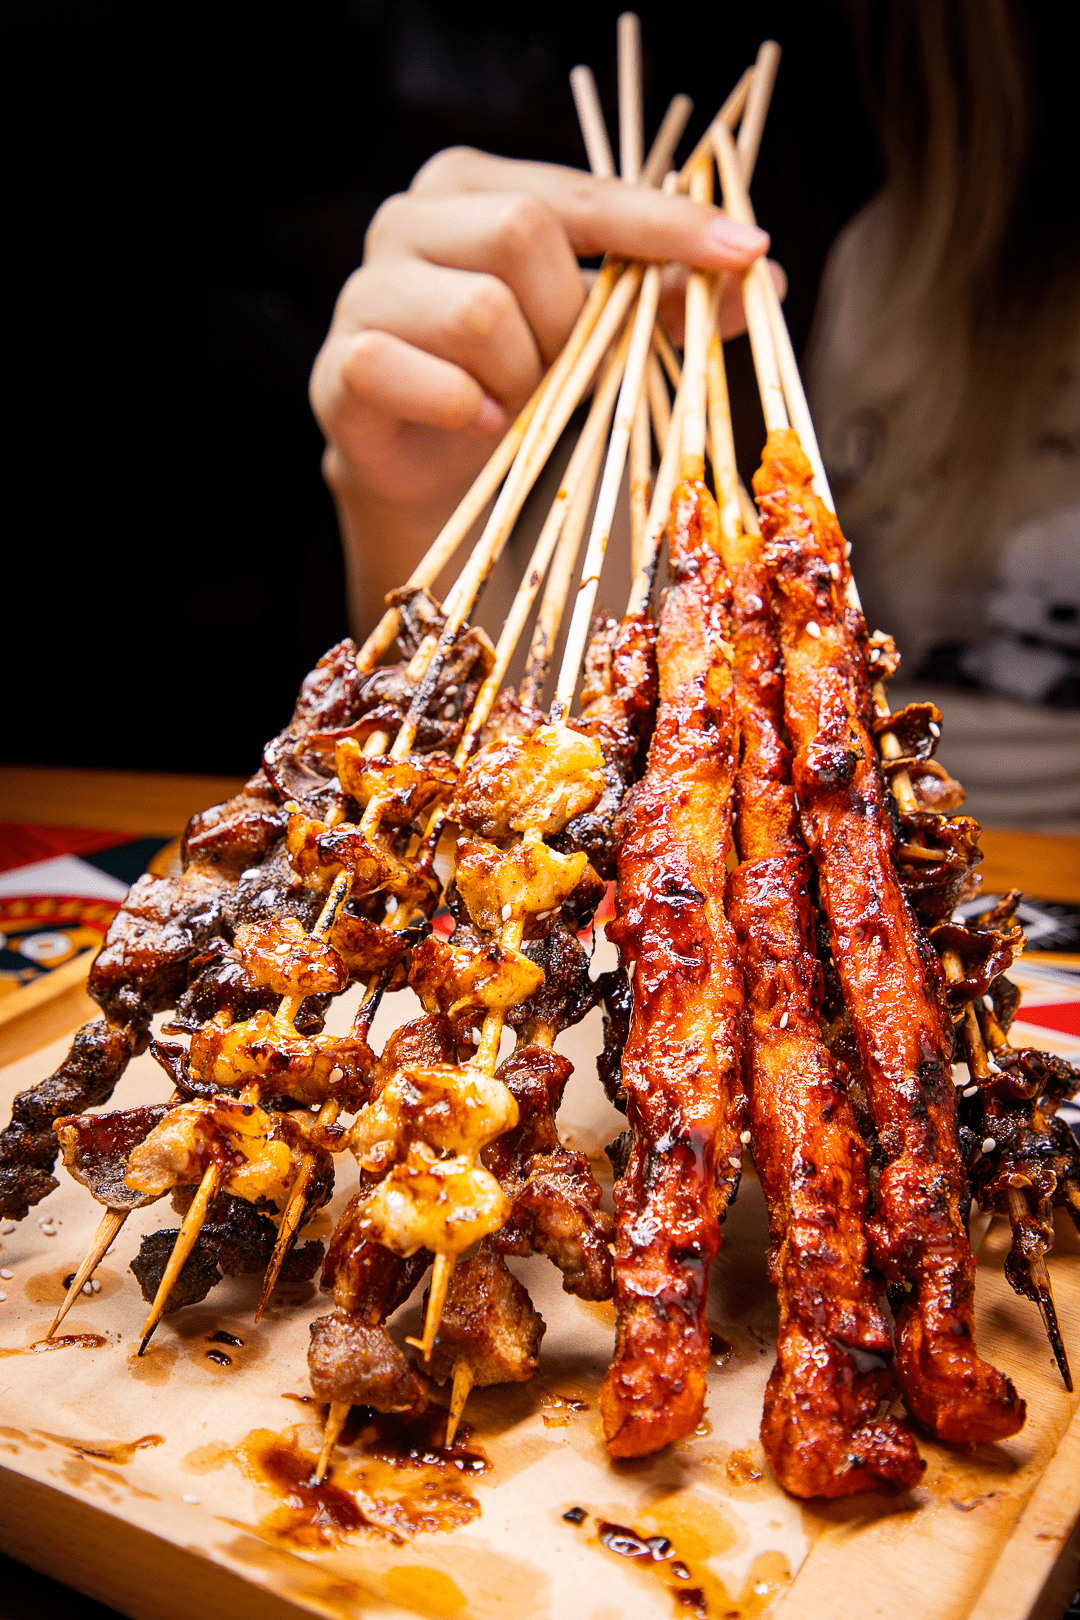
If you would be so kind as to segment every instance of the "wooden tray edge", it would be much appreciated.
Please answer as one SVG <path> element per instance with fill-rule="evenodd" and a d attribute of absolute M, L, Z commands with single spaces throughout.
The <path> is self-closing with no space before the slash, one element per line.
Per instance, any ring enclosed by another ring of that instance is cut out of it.
<path fill-rule="evenodd" d="M 312 1608 L 289 1601 L 253 1576 L 244 1576 L 197 1551 L 181 1547 L 79 1499 L 0 1465 L 0 1551 L 53 1579 L 62 1568 L 64 1583 L 136 1620 L 270 1620 L 307 1620 L 314 1613 L 341 1612 L 318 1604 Z M 72 1548 L 78 1548 L 78 1560 L 72 1560 Z"/>
<path fill-rule="evenodd" d="M 989 1573 L 968 1620 L 1059 1620 L 1080 1582 L 1080 1414 L 1078 1410 Z"/>

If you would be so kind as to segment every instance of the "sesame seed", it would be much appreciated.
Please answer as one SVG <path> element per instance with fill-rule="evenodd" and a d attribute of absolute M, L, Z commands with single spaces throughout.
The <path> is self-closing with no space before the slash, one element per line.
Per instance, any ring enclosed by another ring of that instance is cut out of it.
<path fill-rule="evenodd" d="M 504 922 L 511 917 L 512 908 L 510 902 L 503 905 L 501 912 L 501 917 Z"/>
<path fill-rule="evenodd" d="M 779 1021 L 779 1028 L 782 1030 L 788 1028 L 789 1019 L 789 1015 L 788 1011 L 785 1011 Z"/>
<path fill-rule="evenodd" d="M 47 1237 L 52 1237 L 57 1235 L 56 1227 L 42 1227 L 42 1234 Z"/>
<path fill-rule="evenodd" d="M 962 1094 L 965 1098 L 969 1098 L 973 1096 L 977 1095 L 979 1089 L 977 1085 L 970 1085 L 963 1089 Z"/>
<path fill-rule="evenodd" d="M 730 1166 L 735 1169 L 741 1169 L 741 1159 L 734 1156 L 730 1156 L 728 1161 Z"/>
<path fill-rule="evenodd" d="M 981 1144 L 981 1150 L 984 1154 L 988 1154 L 992 1152 L 996 1149 L 997 1145 L 996 1139 L 992 1137 L 986 1137 Z"/>
<path fill-rule="evenodd" d="M 16 1225 L 12 1222 L 7 1222 L 0 1228 L 0 1232 L 4 1235 L 11 1235 L 16 1229 Z"/>
<path fill-rule="evenodd" d="M 0 1302 L 5 1302 L 7 1298 L 6 1293 L 0 1290 Z"/>
<path fill-rule="evenodd" d="M 192 1505 L 199 1505 L 200 1499 L 195 1496 L 186 1494 L 182 1496 L 182 1500 L 185 1504 Z"/>
<path fill-rule="evenodd" d="M 931 735 L 935 738 L 940 738 L 941 734 L 941 728 L 938 723 L 931 721 L 929 724 L 929 730 Z"/>
<path fill-rule="evenodd" d="M 821 630 L 816 621 L 811 620 L 807 622 L 806 627 L 807 634 L 815 638 L 819 638 L 821 634 Z"/>
<path fill-rule="evenodd" d="M 744 1130 L 739 1137 L 743 1145 L 749 1145 L 752 1139 L 751 1132 L 748 1130 Z"/>
<path fill-rule="evenodd" d="M 93 1291 L 91 1283 L 88 1281 L 82 1285 L 81 1292 L 85 1295 L 91 1295 Z"/>
<path fill-rule="evenodd" d="M 879 661 L 881 656 L 879 649 L 874 648 L 870 652 L 869 657 L 869 661 L 873 663 Z"/>
<path fill-rule="evenodd" d="M 100 1282 L 95 1279 L 91 1279 L 89 1285 L 92 1293 L 95 1294 L 100 1292 L 101 1286 Z"/>
<path fill-rule="evenodd" d="M 7 1268 L 0 1269 L 0 1278 L 7 1280 L 11 1280 L 13 1277 L 13 1271 Z"/>
<path fill-rule="evenodd" d="M 832 578 L 838 581 L 840 578 L 840 569 L 838 564 L 834 561 L 829 563 L 829 568 Z"/>

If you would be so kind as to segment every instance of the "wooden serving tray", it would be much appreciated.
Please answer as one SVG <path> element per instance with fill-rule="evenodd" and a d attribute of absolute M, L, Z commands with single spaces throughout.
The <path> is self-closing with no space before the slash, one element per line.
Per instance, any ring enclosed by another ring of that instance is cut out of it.
<path fill-rule="evenodd" d="M 776 1310 L 764 1267 L 765 1219 L 760 1187 L 749 1170 L 729 1218 L 709 1300 L 717 1347 L 703 1432 L 651 1460 L 613 1465 L 605 1456 L 594 1398 L 610 1352 L 613 1309 L 566 1297 L 547 1261 L 512 1262 L 548 1323 L 540 1375 L 530 1384 L 475 1392 L 465 1415 L 473 1430 L 457 1459 L 419 1463 L 415 1436 L 389 1435 L 337 1453 L 328 1495 L 314 1503 L 301 1487 L 305 1466 L 317 1451 L 320 1409 L 305 1403 L 308 1322 L 329 1305 L 313 1283 L 274 1301 L 258 1328 L 251 1323 L 258 1279 L 227 1280 L 203 1302 L 164 1321 L 144 1359 L 135 1356 L 145 1306 L 127 1266 L 144 1231 L 177 1223 L 166 1201 L 132 1216 L 99 1271 L 100 1291 L 74 1307 L 61 1334 L 100 1342 L 35 1353 L 101 1212 L 68 1178 L 23 1224 L 2 1233 L 0 1333 L 0 1548 L 139 1620 L 296 1620 L 300 1614 L 364 1617 L 451 1616 L 463 1620 L 657 1620 L 705 1613 L 714 1620 L 912 1620 L 1058 1620 L 1076 1579 L 1080 1509 L 1080 1395 L 1063 1391 L 1035 1308 L 1011 1293 L 1002 1271 L 1008 1236 L 996 1222 L 980 1244 L 978 1296 L 980 1347 L 1013 1377 L 1028 1403 L 1028 1424 L 1012 1442 L 965 1451 L 920 1440 L 928 1467 L 920 1488 L 902 1497 L 867 1494 L 822 1507 L 792 1502 L 769 1477 L 757 1435 L 765 1383 L 772 1365 Z M 598 1013 L 563 1039 L 577 1066 L 563 1111 L 569 1143 L 597 1156 L 622 1124 L 595 1084 Z M 1080 1240 L 1062 1222 L 1051 1268 L 1064 1334 L 1080 1364 Z M 0 1070 L 0 1104 L 57 1065 L 67 1041 L 58 1040 Z M 133 1063 L 110 1107 L 161 1099 L 164 1078 L 147 1055 Z M 618 1528 L 671 1541 L 668 1558 L 637 1557 Z M 407 992 L 381 1008 L 374 1043 L 416 1009 Z M 1080 1041 L 1032 1028 L 1017 1035 L 1073 1056 Z M 362 1514 L 378 1523 L 338 1536 L 323 1521 Z M 343 1160 L 342 1190 L 316 1226 L 325 1237 L 350 1190 Z M 400 1313 L 408 1332 L 420 1323 L 417 1301 Z M 343 1025 L 351 1009 L 343 997 L 330 1027 Z M 580 1525 L 563 1518 L 572 1507 L 586 1510 Z"/>

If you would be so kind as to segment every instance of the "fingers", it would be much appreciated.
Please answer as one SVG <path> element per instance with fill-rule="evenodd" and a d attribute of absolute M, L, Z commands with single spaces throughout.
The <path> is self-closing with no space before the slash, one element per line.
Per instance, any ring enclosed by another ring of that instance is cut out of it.
<path fill-rule="evenodd" d="M 472 193 L 450 197 L 405 194 L 391 198 L 379 209 L 366 235 L 365 264 L 373 264 L 382 259 L 413 256 L 444 267 L 492 274 L 512 290 L 546 365 L 558 354 L 584 301 L 584 288 L 575 255 L 558 217 L 543 201 L 520 191 L 514 194 Z"/>
<path fill-rule="evenodd" d="M 377 258 L 352 276 L 343 291 L 334 320 L 334 332 L 382 331 L 468 372 L 483 391 L 498 400 L 510 413 L 526 401 L 542 374 L 543 366 L 538 346 L 512 290 L 495 275 L 448 268 L 405 257 Z"/>
<path fill-rule="evenodd" d="M 559 166 L 498 158 L 469 148 L 453 148 L 436 155 L 417 174 L 410 189 L 414 196 L 433 197 L 463 192 L 526 192 L 545 203 L 560 221 L 576 254 L 585 255 L 607 252 L 657 260 L 673 260 L 708 269 L 743 269 L 769 246 L 766 233 L 728 218 L 720 209 L 679 196 L 669 196 L 648 187 L 627 186 L 618 180 L 597 180 L 581 172 Z"/>
<path fill-rule="evenodd" d="M 354 458 L 362 451 L 361 439 L 370 430 L 370 413 L 426 426 L 484 435 L 505 429 L 507 414 L 462 367 L 418 349 L 386 331 L 369 330 L 333 338 L 321 351 L 313 370 L 310 390 L 313 409 L 326 435 Z"/>

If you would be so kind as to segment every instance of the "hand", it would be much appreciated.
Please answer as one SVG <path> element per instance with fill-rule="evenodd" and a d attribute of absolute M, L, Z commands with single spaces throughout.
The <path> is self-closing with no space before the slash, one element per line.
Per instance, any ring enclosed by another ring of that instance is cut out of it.
<path fill-rule="evenodd" d="M 365 576 L 365 596 L 377 589 L 387 566 L 386 588 L 403 580 L 561 348 L 583 303 L 587 287 L 576 257 L 610 252 L 738 272 L 768 247 L 765 233 L 730 220 L 717 208 L 551 165 L 512 161 L 461 148 L 441 152 L 420 169 L 408 192 L 385 201 L 366 234 L 364 264 L 346 282 L 311 378 L 311 403 L 329 444 L 323 469 L 338 501 L 352 570 Z M 725 336 L 743 328 L 738 282 L 733 277 L 720 314 Z M 677 275 L 667 307 L 673 328 L 682 324 Z M 382 540 L 393 542 L 387 558 Z"/>

